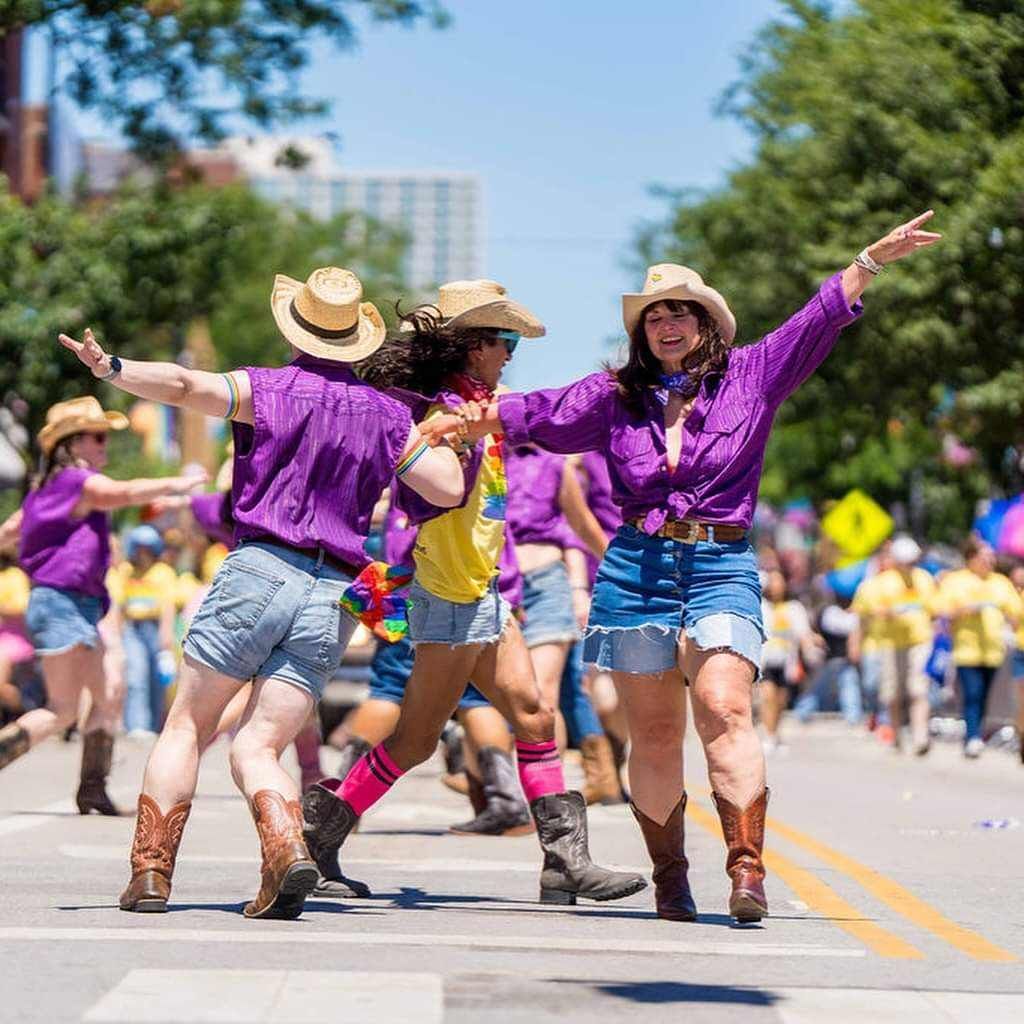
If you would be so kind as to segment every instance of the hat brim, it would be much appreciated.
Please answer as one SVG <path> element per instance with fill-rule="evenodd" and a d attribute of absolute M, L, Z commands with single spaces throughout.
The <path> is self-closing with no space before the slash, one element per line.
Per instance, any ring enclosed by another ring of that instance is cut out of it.
<path fill-rule="evenodd" d="M 692 287 L 686 284 L 678 284 L 652 293 L 627 293 L 622 295 L 623 321 L 627 334 L 631 335 L 639 322 L 644 309 L 653 304 L 672 299 L 697 303 L 704 307 L 715 320 L 724 341 L 730 344 L 736 337 L 736 323 L 735 318 L 721 294 L 707 286 Z"/>
<path fill-rule="evenodd" d="M 445 327 L 461 329 L 482 328 L 513 331 L 525 338 L 538 338 L 546 335 L 546 328 L 528 309 L 513 300 L 501 299 L 474 307 L 445 321 Z"/>
<path fill-rule="evenodd" d="M 271 299 L 272 311 L 278 328 L 287 341 L 302 351 L 318 358 L 346 363 L 354 363 L 366 358 L 377 350 L 383 342 L 386 335 L 386 326 L 378 310 L 371 302 L 361 302 L 357 329 L 349 336 L 339 339 L 324 338 L 299 325 L 291 312 L 292 302 L 304 284 L 283 275 L 276 275 Z"/>
<path fill-rule="evenodd" d="M 104 411 L 103 417 L 76 417 L 43 427 L 38 434 L 38 442 L 42 451 L 47 454 L 63 439 L 81 433 L 106 432 L 110 430 L 123 430 L 129 426 L 129 419 L 123 414 L 116 411 Z"/>

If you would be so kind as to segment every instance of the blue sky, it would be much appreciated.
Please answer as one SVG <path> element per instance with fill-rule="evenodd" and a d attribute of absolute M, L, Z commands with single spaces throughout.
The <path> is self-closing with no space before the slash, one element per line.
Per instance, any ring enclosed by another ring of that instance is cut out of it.
<path fill-rule="evenodd" d="M 506 378 L 518 389 L 560 384 L 588 372 L 614 351 L 613 338 L 620 337 L 619 294 L 639 288 L 643 276 L 627 269 L 635 226 L 666 208 L 647 193 L 653 183 L 700 189 L 713 187 L 750 154 L 751 140 L 735 121 L 714 117 L 714 102 L 739 73 L 739 59 L 761 25 L 782 13 L 779 0 L 691 0 L 643 5 L 577 0 L 445 0 L 455 20 L 446 31 L 365 24 L 357 51 L 340 53 L 320 45 L 303 79 L 305 89 L 333 101 L 332 115 L 305 128 L 340 133 L 339 162 L 354 169 L 422 168 L 475 171 L 483 180 L 486 241 L 483 273 L 506 284 L 511 295 L 531 307 L 549 327 L 546 339 L 522 342 Z"/>

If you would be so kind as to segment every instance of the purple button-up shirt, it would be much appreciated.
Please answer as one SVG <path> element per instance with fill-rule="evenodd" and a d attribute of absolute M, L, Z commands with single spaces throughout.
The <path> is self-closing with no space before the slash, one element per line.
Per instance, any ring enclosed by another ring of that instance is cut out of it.
<path fill-rule="evenodd" d="M 234 547 L 234 528 L 230 505 L 230 494 L 226 492 L 215 492 L 196 495 L 190 498 L 189 504 L 192 515 L 200 529 L 215 542 L 221 543 L 230 549 Z"/>
<path fill-rule="evenodd" d="M 679 464 L 671 472 L 667 466 L 664 410 L 652 393 L 646 395 L 643 414 L 632 413 L 618 397 L 616 380 L 606 372 L 595 373 L 564 388 L 501 396 L 500 411 L 507 444 L 535 443 L 554 452 L 602 451 L 607 460 L 614 499 L 627 519 L 642 517 L 645 531 L 655 533 L 669 517 L 694 519 L 709 523 L 751 527 L 768 435 L 778 406 L 823 362 L 844 327 L 860 316 L 861 303 L 850 307 L 843 294 L 840 273 L 825 281 L 815 296 L 797 313 L 756 343 L 731 350 L 725 373 L 706 377 L 685 422 Z"/>
<path fill-rule="evenodd" d="M 552 544 L 565 548 L 571 532 L 560 505 L 559 497 L 565 462 L 564 456 L 551 453 L 531 445 L 513 447 L 506 444 L 504 450 L 504 462 L 508 481 L 507 518 L 518 543 Z"/>
<path fill-rule="evenodd" d="M 233 423 L 235 447 L 232 496 L 236 540 L 265 539 L 300 548 L 320 548 L 358 569 L 369 563 L 364 547 L 374 506 L 392 480 L 413 423 L 407 406 L 359 381 L 346 365 L 305 356 L 280 369 L 246 368 L 252 387 L 254 424 Z"/>
<path fill-rule="evenodd" d="M 24 502 L 19 544 L 19 562 L 33 585 L 71 590 L 99 598 L 108 604 L 105 577 L 110 563 L 109 514 L 96 510 L 81 518 L 72 518 L 72 512 L 81 498 L 86 481 L 95 471 L 90 469 L 70 467 L 62 470 L 41 487 L 29 493 Z"/>

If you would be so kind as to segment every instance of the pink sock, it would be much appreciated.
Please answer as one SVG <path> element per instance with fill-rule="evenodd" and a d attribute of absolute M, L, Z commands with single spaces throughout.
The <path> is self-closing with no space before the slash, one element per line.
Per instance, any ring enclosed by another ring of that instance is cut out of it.
<path fill-rule="evenodd" d="M 540 743 L 527 743 L 516 740 L 516 749 L 520 782 L 526 798 L 530 803 L 542 796 L 566 791 L 561 761 L 558 752 L 556 743 L 553 739 Z"/>
<path fill-rule="evenodd" d="M 382 743 L 372 749 L 355 764 L 336 791 L 336 795 L 345 800 L 359 816 L 388 792 L 393 785 L 403 773 L 388 755 Z"/>

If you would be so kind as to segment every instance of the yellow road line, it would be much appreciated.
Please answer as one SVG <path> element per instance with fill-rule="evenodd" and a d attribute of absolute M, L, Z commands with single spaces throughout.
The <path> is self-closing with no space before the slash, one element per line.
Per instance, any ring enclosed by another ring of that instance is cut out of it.
<path fill-rule="evenodd" d="M 873 895 L 914 924 L 928 931 L 976 960 L 1003 963 L 1017 962 L 1018 956 L 993 944 L 979 934 L 956 923 L 891 879 L 803 833 L 771 817 L 767 823 L 769 830 L 851 877 Z"/>
<path fill-rule="evenodd" d="M 772 850 L 766 850 L 763 855 L 766 868 L 785 883 L 809 907 L 822 914 L 877 954 L 889 959 L 917 960 L 924 959 L 924 954 L 906 941 L 871 921 L 822 881 L 784 856 Z M 687 807 L 688 816 L 703 828 L 721 838 L 721 828 L 716 815 L 695 802 L 690 802 Z"/>

